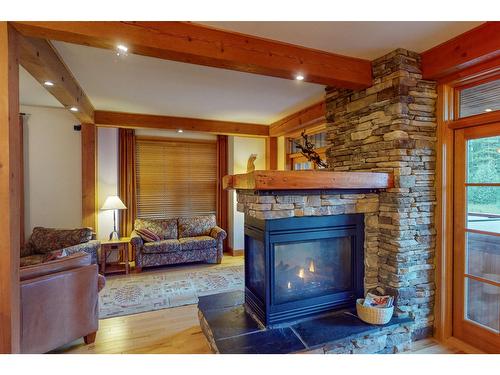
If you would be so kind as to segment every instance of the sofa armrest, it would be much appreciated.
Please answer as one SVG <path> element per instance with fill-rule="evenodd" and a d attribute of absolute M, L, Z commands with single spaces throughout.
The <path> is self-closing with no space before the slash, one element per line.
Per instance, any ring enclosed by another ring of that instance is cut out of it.
<path fill-rule="evenodd" d="M 130 237 L 130 243 L 135 247 L 141 247 L 144 243 L 143 239 L 139 236 L 135 230 L 133 230 Z"/>
<path fill-rule="evenodd" d="M 87 242 L 72 246 L 62 249 L 62 255 L 67 256 L 82 252 L 90 254 L 91 258 L 91 264 L 97 264 L 97 257 L 98 251 L 100 247 L 100 241 L 96 240 L 92 240 Z"/>
<path fill-rule="evenodd" d="M 226 231 L 221 228 L 217 226 L 216 226 L 212 228 L 210 232 L 210 236 L 219 241 L 220 239 L 220 241 L 224 240 L 227 236 L 227 235 Z"/>

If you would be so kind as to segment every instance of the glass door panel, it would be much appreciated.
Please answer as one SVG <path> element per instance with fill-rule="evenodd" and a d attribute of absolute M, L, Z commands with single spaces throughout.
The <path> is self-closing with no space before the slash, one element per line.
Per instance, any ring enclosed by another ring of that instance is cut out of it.
<path fill-rule="evenodd" d="M 500 173 L 500 123 L 457 130 L 455 134 L 455 209 L 454 256 L 453 331 L 454 336 L 483 350 L 500 351 Z"/>

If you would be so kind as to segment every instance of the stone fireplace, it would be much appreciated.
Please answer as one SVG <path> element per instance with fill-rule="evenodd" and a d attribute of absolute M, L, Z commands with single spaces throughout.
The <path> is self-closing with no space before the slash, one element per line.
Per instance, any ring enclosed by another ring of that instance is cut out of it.
<path fill-rule="evenodd" d="M 386 173 L 394 178 L 385 186 L 355 186 L 356 178 L 348 179 L 349 183 L 339 186 L 336 177 L 330 182 L 336 187 L 322 185 L 316 177 L 302 179 L 313 185 L 298 189 L 300 179 L 284 178 L 275 190 L 268 187 L 277 181 L 278 175 L 265 175 L 258 181 L 263 187 L 262 191 L 256 188 L 257 181 L 250 181 L 248 176 L 230 176 L 230 185 L 237 189 L 238 211 L 244 212 L 249 234 L 252 227 L 277 222 L 267 229 L 270 234 L 281 220 L 308 218 L 332 218 L 347 215 L 361 215 L 363 219 L 363 269 L 356 272 L 363 277 L 363 294 L 368 291 L 393 295 L 395 299 L 395 316 L 387 327 L 367 327 L 350 316 L 351 312 L 295 323 L 280 330 L 253 331 L 243 339 L 239 335 L 221 340 L 211 333 L 209 308 L 200 307 L 200 322 L 216 351 L 231 352 L 236 344 L 268 335 L 268 340 L 274 345 L 284 340 L 294 344 L 280 352 L 359 353 L 396 352 L 408 349 L 410 342 L 432 334 L 434 298 L 434 268 L 435 244 L 434 207 L 436 198 L 434 189 L 436 128 L 435 117 L 436 83 L 421 79 L 419 55 L 410 51 L 399 49 L 372 62 L 373 85 L 365 90 L 354 91 L 329 87 L 326 91 L 326 115 L 329 145 L 327 156 L 330 171 L 356 177 L 356 172 Z M 269 298 L 269 293 L 256 299 L 250 286 L 250 292 L 240 297 L 225 297 L 213 303 L 218 307 L 235 308 L 246 303 L 257 320 L 266 325 L 284 321 Z M 245 246 L 246 256 L 252 258 L 257 252 L 253 249 L 261 245 L 264 256 L 264 283 L 274 283 L 274 288 L 300 281 L 285 273 L 284 279 L 276 280 L 276 253 L 271 263 L 271 244 L 265 235 L 263 243 L 258 245 L 250 239 Z M 283 261 L 282 265 L 294 268 L 292 274 L 305 276 L 313 256 L 300 255 L 297 260 Z M 281 293 L 280 305 L 297 302 L 286 300 L 286 292 L 274 290 L 274 295 Z M 291 253 L 301 252 L 292 246 L 287 251 Z M 308 245 L 312 253 L 322 253 Z M 290 318 L 301 318 L 300 314 L 294 317 L 293 307 Z M 212 303 L 200 300 L 200 306 Z M 243 321 L 247 313 L 240 309 Z M 336 242 L 335 247 L 342 249 L 343 245 Z M 361 291 L 354 288 L 353 296 Z M 340 290 L 330 289 L 333 295 Z M 332 312 L 337 307 L 333 305 L 329 306 Z M 258 261 L 249 259 L 251 264 Z M 251 225 L 257 222 L 266 224 Z"/>

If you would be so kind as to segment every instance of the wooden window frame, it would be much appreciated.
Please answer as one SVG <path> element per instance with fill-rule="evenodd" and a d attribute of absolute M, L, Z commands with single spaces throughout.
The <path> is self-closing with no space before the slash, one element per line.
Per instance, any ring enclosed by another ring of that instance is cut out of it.
<path fill-rule="evenodd" d="M 494 111 L 467 117 L 459 118 L 459 95 L 461 90 L 500 78 L 500 58 L 489 62 L 468 68 L 461 72 L 438 82 L 437 91 L 437 137 L 436 192 L 437 196 L 436 217 L 437 240 L 436 245 L 436 290 L 434 336 L 438 340 L 444 343 L 460 347 L 469 352 L 479 352 L 478 350 L 460 341 L 453 336 L 453 244 L 454 190 L 454 130 L 475 126 L 489 124 L 500 121 L 500 111 Z"/>

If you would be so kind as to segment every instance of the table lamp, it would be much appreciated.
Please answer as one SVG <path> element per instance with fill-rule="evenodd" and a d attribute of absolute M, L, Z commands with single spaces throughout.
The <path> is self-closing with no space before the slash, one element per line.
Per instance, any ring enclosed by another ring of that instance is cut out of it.
<path fill-rule="evenodd" d="M 102 207 L 101 206 L 101 210 L 113 210 L 114 227 L 114 230 L 110 233 L 109 240 L 117 240 L 120 238 L 119 237 L 116 226 L 116 210 L 118 210 L 127 209 L 127 208 L 123 203 L 119 197 L 115 195 L 112 195 L 107 197 Z"/>

